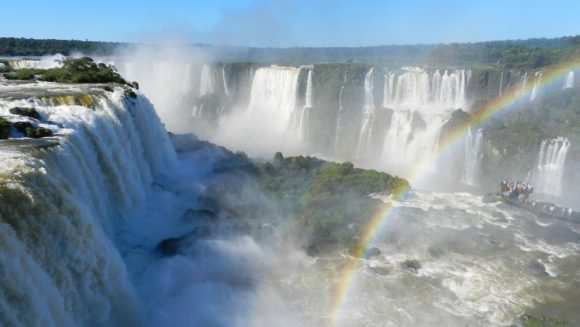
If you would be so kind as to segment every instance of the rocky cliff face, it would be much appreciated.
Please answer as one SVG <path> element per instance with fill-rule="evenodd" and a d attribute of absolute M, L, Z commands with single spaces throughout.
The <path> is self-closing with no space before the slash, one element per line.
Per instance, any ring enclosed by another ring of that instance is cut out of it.
<path fill-rule="evenodd" d="M 561 92 L 576 93 L 573 71 L 550 85 L 542 87 L 542 70 L 522 71 L 497 68 L 393 67 L 374 66 L 362 64 L 323 64 L 289 67 L 234 63 L 206 65 L 185 65 L 185 83 L 187 88 L 181 96 L 182 113 L 192 130 L 215 142 L 259 156 L 270 156 L 279 149 L 289 154 L 317 154 L 325 157 L 352 161 L 359 166 L 372 167 L 404 175 L 422 155 L 437 148 L 453 121 L 453 112 L 459 109 L 467 113 L 475 113 L 486 104 L 507 92 L 511 92 L 518 96 L 514 112 L 524 112 L 527 108 L 562 107 L 561 111 L 573 111 L 572 106 L 545 100 L 552 94 Z M 472 136 L 479 135 L 479 145 L 471 144 L 467 134 L 451 159 L 453 163 L 438 168 L 453 179 L 488 188 L 496 186 L 486 182 L 504 176 L 515 176 L 524 180 L 529 171 L 533 170 L 543 140 L 563 136 L 571 138 L 570 152 L 576 151 L 575 132 L 568 128 L 566 133 L 560 135 L 557 128 L 541 126 L 554 123 L 539 119 L 513 125 L 513 115 L 501 116 L 498 120 L 484 125 L 478 134 L 473 130 Z M 492 176 L 481 181 L 476 177 L 467 178 L 466 174 L 472 176 Z M 138 76 L 128 76 L 138 80 Z M 532 92 L 526 91 L 528 85 Z"/>

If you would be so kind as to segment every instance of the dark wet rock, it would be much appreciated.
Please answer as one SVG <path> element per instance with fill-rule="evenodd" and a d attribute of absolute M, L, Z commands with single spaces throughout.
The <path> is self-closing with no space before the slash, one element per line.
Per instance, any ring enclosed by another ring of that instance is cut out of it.
<path fill-rule="evenodd" d="M 8 139 L 10 135 L 10 129 L 12 124 L 7 120 L 1 117 L 0 118 L 0 139 Z"/>
<path fill-rule="evenodd" d="M 156 249 L 163 254 L 168 256 L 172 256 L 178 254 L 178 253 L 181 248 L 183 239 L 182 237 L 179 237 L 175 238 L 171 238 L 165 239 L 158 243 L 157 247 Z"/>
<path fill-rule="evenodd" d="M 181 236 L 177 237 L 169 238 L 165 239 L 158 243 L 156 250 L 163 254 L 168 256 L 172 256 L 176 255 L 180 253 L 186 249 L 194 246 L 196 242 L 202 239 L 207 239 L 211 234 L 211 229 L 206 226 L 200 226 L 195 228 L 191 231 Z"/>
<path fill-rule="evenodd" d="M 34 129 L 34 125 L 32 123 L 24 121 L 20 121 L 18 122 L 14 122 L 13 125 L 18 131 L 24 134 L 25 134 L 27 129 Z"/>
<path fill-rule="evenodd" d="M 540 262 L 536 260 L 532 260 L 528 265 L 529 268 L 537 275 L 547 277 L 550 275 L 546 272 L 545 267 L 541 262 Z"/>
<path fill-rule="evenodd" d="M 131 89 L 127 89 L 124 91 L 124 95 L 129 98 L 135 99 L 137 98 L 137 94 L 132 90 Z"/>
<path fill-rule="evenodd" d="M 183 222 L 189 222 L 187 223 L 203 221 L 207 222 L 216 220 L 218 218 L 217 214 L 214 210 L 206 209 L 187 209 L 184 213 L 179 219 Z"/>
<path fill-rule="evenodd" d="M 421 270 L 421 265 L 419 261 L 415 259 L 408 259 L 410 260 L 406 260 L 401 263 L 402 268 L 409 271 L 413 273 L 417 273 L 420 268 Z"/>
<path fill-rule="evenodd" d="M 12 114 L 29 117 L 32 118 L 39 120 L 41 119 L 40 115 L 34 108 L 14 107 L 8 111 Z"/>
<path fill-rule="evenodd" d="M 369 248 L 365 251 L 365 255 L 364 255 L 366 259 L 369 259 L 380 255 L 381 253 L 380 249 L 379 249 L 375 247 L 370 247 L 372 248 Z"/>
<path fill-rule="evenodd" d="M 35 138 L 40 138 L 53 136 L 53 134 L 51 130 L 47 128 L 41 127 L 37 127 L 39 128 L 27 128 L 24 133 L 26 137 Z"/>

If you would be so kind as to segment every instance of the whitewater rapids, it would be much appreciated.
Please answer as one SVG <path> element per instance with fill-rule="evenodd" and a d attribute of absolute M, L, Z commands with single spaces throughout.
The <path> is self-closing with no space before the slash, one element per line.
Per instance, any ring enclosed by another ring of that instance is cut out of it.
<path fill-rule="evenodd" d="M 277 216 L 276 207 L 246 178 L 222 172 L 232 154 L 189 136 L 169 137 L 149 101 L 140 93 L 135 100 L 124 96 L 121 87 L 109 93 L 100 86 L 73 87 L 46 83 L 0 85 L 0 115 L 13 120 L 29 120 L 8 113 L 13 106 L 33 106 L 40 112 L 43 127 L 50 128 L 57 136 L 40 140 L 17 138 L 0 142 L 0 242 L 3 250 L 0 254 L 0 324 L 10 326 L 73 326 L 77 325 L 146 326 L 324 326 L 328 322 L 341 269 L 349 256 L 344 248 L 320 257 L 308 257 L 288 236 L 289 218 Z M 523 313 L 538 313 L 562 318 L 573 323 L 580 321 L 578 310 L 580 279 L 580 229 L 578 225 L 541 218 L 503 204 L 482 202 L 480 195 L 416 191 L 395 204 L 395 209 L 374 244 L 382 252 L 377 257 L 362 260 L 336 323 L 340 326 L 502 326 L 514 324 Z M 213 188 L 230 205 L 260 208 L 258 216 L 227 219 L 212 228 L 212 236 L 186 246 L 178 256 L 164 257 L 154 249 L 161 240 L 182 235 L 203 222 L 182 219 L 189 209 L 204 209 L 203 195 Z M 404 260 L 418 260 L 422 266 L 417 272 L 403 268 Z"/>

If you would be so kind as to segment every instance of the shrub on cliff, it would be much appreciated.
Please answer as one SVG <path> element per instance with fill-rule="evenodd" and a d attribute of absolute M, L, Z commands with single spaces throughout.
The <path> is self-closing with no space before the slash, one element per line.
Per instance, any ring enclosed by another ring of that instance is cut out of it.
<path fill-rule="evenodd" d="M 62 61 L 62 67 L 53 69 L 46 70 L 40 80 L 55 82 L 72 83 L 112 83 L 127 84 L 127 83 L 116 70 L 114 66 L 101 63 L 95 63 L 91 57 L 83 57 L 81 58 L 67 58 Z"/>

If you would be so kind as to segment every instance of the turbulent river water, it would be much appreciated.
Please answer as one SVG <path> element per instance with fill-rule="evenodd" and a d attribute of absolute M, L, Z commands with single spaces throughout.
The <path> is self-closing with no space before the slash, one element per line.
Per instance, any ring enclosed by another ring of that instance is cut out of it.
<path fill-rule="evenodd" d="M 14 139 L 0 141 L 0 243 L 3 249 L 0 255 L 0 322 L 8 326 L 140 325 L 151 326 L 325 326 L 330 319 L 343 266 L 349 258 L 346 248 L 315 257 L 308 256 L 289 236 L 292 222 L 276 216 L 271 203 L 245 179 L 222 174 L 227 151 L 187 136 L 168 137 L 151 104 L 140 93 L 135 100 L 124 96 L 122 88 L 108 93 L 100 86 L 73 87 L 44 84 L 18 85 L 1 85 L 0 114 L 14 121 L 30 121 L 51 129 L 57 136 L 43 140 L 25 139 L 13 132 Z M 525 312 L 562 318 L 576 325 L 580 320 L 578 309 L 580 281 L 580 225 L 538 217 L 502 203 L 483 203 L 480 195 L 415 190 L 398 203 L 373 244 L 381 254 L 361 260 L 335 322 L 340 326 L 510 326 Z M 236 194 L 229 201 L 242 207 L 259 208 L 259 217 L 233 219 L 235 212 L 220 212 L 219 224 L 188 218 L 188 210 L 201 210 L 207 206 L 202 197 L 210 190 L 221 195 Z M 186 243 L 178 256 L 163 256 L 155 249 L 161 240 L 181 235 L 201 226 L 210 226 L 211 234 L 195 242 Z M 40 112 L 41 122 L 9 113 L 13 106 L 33 106 Z M 417 271 L 404 266 L 405 260 L 417 260 L 421 266 Z"/>
<path fill-rule="evenodd" d="M 580 298 L 577 290 L 580 285 L 580 225 L 540 218 L 502 203 L 483 203 L 480 196 L 464 193 L 447 193 L 414 191 L 404 200 L 396 204 L 395 214 L 385 223 L 384 231 L 373 245 L 381 250 L 381 254 L 361 262 L 337 322 L 341 326 L 510 326 L 524 313 L 537 313 L 561 317 L 575 324 L 580 321 L 577 305 Z M 324 325 L 333 302 L 332 287 L 339 283 L 341 266 L 344 262 L 347 251 L 334 256 L 321 258 L 299 257 L 294 266 L 278 283 L 283 295 L 301 325 L 312 326 Z M 405 260 L 418 260 L 422 267 L 415 271 L 404 266 Z"/>

